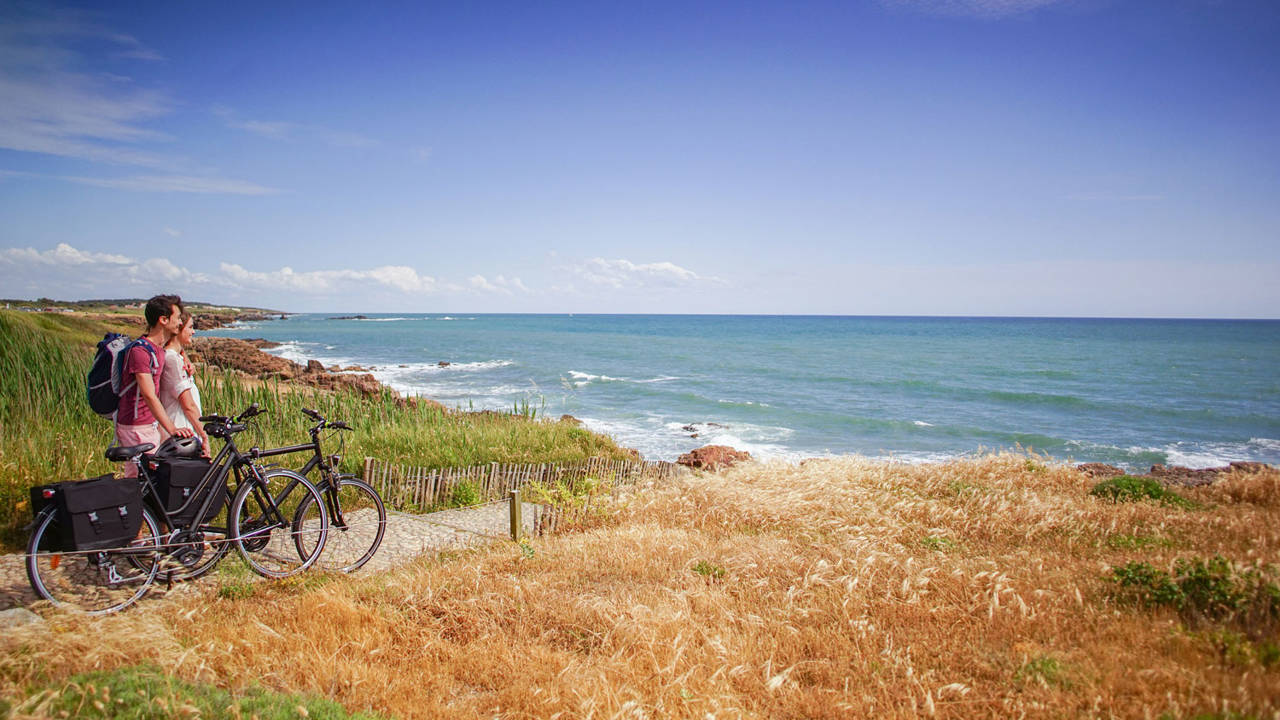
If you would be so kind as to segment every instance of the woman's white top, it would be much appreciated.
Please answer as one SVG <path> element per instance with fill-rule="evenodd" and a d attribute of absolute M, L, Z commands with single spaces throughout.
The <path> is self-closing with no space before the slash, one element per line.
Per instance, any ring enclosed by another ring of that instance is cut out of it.
<path fill-rule="evenodd" d="M 185 370 L 182 357 L 176 350 L 169 349 L 165 350 L 165 364 L 160 385 L 159 399 L 176 428 L 194 428 L 182 409 L 179 398 L 183 392 L 190 391 L 199 416 L 203 414 L 199 391 L 191 375 Z"/>

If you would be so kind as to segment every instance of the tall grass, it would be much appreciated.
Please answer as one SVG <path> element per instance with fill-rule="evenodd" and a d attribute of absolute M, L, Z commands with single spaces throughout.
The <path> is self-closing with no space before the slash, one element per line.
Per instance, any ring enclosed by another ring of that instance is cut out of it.
<path fill-rule="evenodd" d="M 233 691 L 256 684 L 277 692 L 316 694 L 356 709 L 398 717 L 730 718 L 915 717 L 1275 717 L 1280 710 L 1280 667 L 1273 642 L 1237 634 L 1232 626 L 1188 625 L 1178 610 L 1117 601 L 1109 570 L 1136 560 L 1175 570 L 1181 558 L 1223 556 L 1237 568 L 1280 564 L 1280 473 L 1231 474 L 1210 488 L 1188 489 L 1196 510 L 1153 503 L 1111 503 L 1089 495 L 1092 481 L 1065 465 L 1028 470 L 1024 456 L 1000 455 L 936 465 L 904 465 L 847 458 L 808 461 L 802 466 L 745 464 L 721 474 L 684 476 L 629 497 L 589 531 L 505 544 L 389 572 L 300 585 L 260 583 L 250 599 L 217 599 L 213 588 L 103 619 L 51 617 L 47 626 L 0 636 L 0 696 L 16 704 L 40 686 L 57 690 L 86 668 L 109 670 L 149 662 L 188 682 L 209 683 Z M 1177 547 L 1112 548 L 1105 538 L 1158 534 L 1179 539 Z M 949 537 L 956 544 L 943 553 L 922 540 Z"/>
<path fill-rule="evenodd" d="M 405 403 L 390 393 L 369 397 L 354 391 L 329 392 L 249 379 L 203 367 L 198 375 L 204 413 L 234 415 L 255 401 L 269 412 L 250 421 L 252 430 L 235 438 L 242 450 L 255 445 L 265 448 L 306 442 L 310 421 L 299 411 L 304 407 L 314 408 L 330 419 L 348 421 L 356 430 L 346 434 L 344 469 L 359 473 L 365 455 L 417 466 L 444 467 L 490 463 L 570 462 L 598 455 L 622 460 L 628 455 L 609 438 L 568 424 L 534 420 L 531 407 L 524 414 L 452 412 L 427 403 Z M 0 543 L 14 548 L 24 542 L 22 527 L 30 518 L 24 501 L 31 485 L 97 475 L 116 469 L 102 454 L 113 438 L 111 422 L 94 414 L 86 403 L 84 381 L 97 342 L 108 327 L 75 315 L 47 315 L 0 311 Z M 338 451 L 335 439 L 328 452 Z"/>

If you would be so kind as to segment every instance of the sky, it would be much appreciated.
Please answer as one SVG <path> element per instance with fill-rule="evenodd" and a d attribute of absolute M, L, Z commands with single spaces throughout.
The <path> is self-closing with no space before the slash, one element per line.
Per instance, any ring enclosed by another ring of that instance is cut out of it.
<path fill-rule="evenodd" d="M 778 2 L 28 3 L 0 0 L 0 297 L 70 299 L 140 297 L 171 291 L 193 300 L 307 312 L 565 312 L 1278 318 L 1280 310 L 1280 4 L 1269 0 L 869 0 Z"/>

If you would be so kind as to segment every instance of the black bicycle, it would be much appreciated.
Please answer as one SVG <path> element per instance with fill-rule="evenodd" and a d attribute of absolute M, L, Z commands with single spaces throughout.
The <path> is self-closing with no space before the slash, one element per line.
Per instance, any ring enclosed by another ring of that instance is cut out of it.
<path fill-rule="evenodd" d="M 312 567 L 322 553 L 328 533 L 328 511 L 316 487 L 305 478 L 291 471 L 275 471 L 269 479 L 252 457 L 240 452 L 232 438 L 248 428 L 246 421 L 263 412 L 255 403 L 235 418 L 213 415 L 201 417 L 207 435 L 225 440 L 224 447 L 195 482 L 185 483 L 164 474 L 174 464 L 150 454 L 152 444 L 107 449 L 108 460 L 137 462 L 142 495 L 141 526 L 135 538 L 122 540 L 117 546 L 92 550 L 66 549 L 69 530 L 53 505 L 41 509 L 34 522 L 26 556 L 27 575 L 37 595 L 51 602 L 97 614 L 117 611 L 139 600 L 162 572 L 168 580 L 192 579 L 209 571 L 234 544 L 247 564 L 258 574 L 278 579 Z M 235 494 L 228 503 L 229 482 L 234 477 Z"/>
<path fill-rule="evenodd" d="M 284 479 L 290 481 L 296 476 L 308 476 L 317 470 L 319 475 L 315 484 L 324 500 L 330 523 L 324 554 L 318 564 L 321 568 L 351 572 L 365 565 L 377 552 L 385 534 L 387 515 L 382 498 L 372 486 L 353 475 L 340 473 L 341 453 L 326 455 L 322 447 L 322 436 L 327 429 L 337 433 L 354 430 L 344 421 L 330 421 L 314 410 L 302 408 L 302 413 L 317 423 L 309 429 L 310 443 L 264 450 L 255 448 L 250 450 L 251 457 L 262 458 L 309 451 L 313 454 L 297 472 L 277 467 L 265 470 L 264 475 L 268 480 Z M 301 554 L 307 548 L 299 546 L 298 550 Z"/>

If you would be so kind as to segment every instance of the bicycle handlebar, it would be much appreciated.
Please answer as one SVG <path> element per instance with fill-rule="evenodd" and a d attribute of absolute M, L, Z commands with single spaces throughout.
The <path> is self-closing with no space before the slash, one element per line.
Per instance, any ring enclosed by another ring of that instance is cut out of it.
<path fill-rule="evenodd" d="M 305 407 L 300 411 L 308 417 L 316 421 L 319 424 L 311 429 L 313 433 L 326 428 L 353 431 L 352 427 L 344 421 L 329 421 L 316 411 Z"/>

